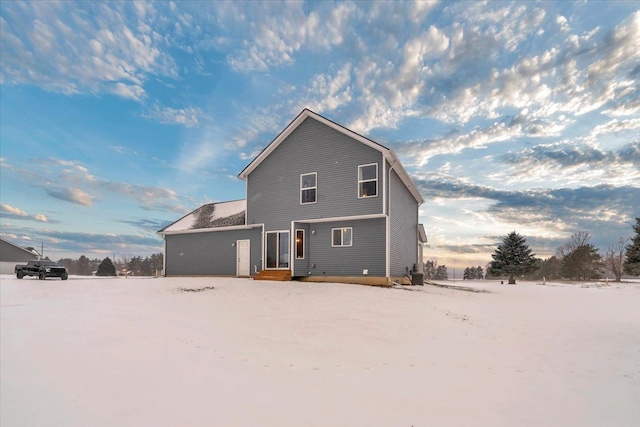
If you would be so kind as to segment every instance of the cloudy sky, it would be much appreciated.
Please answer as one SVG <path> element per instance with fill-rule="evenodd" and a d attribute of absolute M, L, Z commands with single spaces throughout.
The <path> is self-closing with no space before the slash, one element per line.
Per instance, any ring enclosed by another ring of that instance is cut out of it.
<path fill-rule="evenodd" d="M 430 238 L 425 257 L 455 267 L 486 264 L 500 237 L 514 230 L 525 236 L 539 257 L 549 256 L 576 231 L 589 231 L 602 251 L 621 236 L 631 236 L 635 216 L 640 216 L 640 5 L 636 2 L 285 2 L 32 2 L 4 1 L 0 2 L 1 48 L 0 62 L 1 236 L 20 245 L 41 246 L 50 257 L 146 255 L 162 250 L 162 240 L 154 232 L 204 203 L 244 198 L 246 190 L 236 175 L 305 107 L 395 150 L 425 198 L 419 214 Z"/>

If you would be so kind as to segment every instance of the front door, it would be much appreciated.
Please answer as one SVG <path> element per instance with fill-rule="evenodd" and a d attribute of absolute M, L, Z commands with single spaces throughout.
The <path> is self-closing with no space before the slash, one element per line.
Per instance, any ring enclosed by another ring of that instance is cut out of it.
<path fill-rule="evenodd" d="M 237 254 L 237 275 L 238 277 L 242 276 L 246 277 L 250 276 L 250 240 L 239 240 L 236 242 Z"/>
<path fill-rule="evenodd" d="M 288 231 L 281 231 L 277 232 L 266 232 L 266 269 L 289 269 L 289 252 L 290 244 Z"/>

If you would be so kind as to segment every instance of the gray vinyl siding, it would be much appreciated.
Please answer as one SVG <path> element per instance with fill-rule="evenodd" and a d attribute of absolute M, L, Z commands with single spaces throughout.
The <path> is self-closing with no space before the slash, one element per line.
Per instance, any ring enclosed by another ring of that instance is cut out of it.
<path fill-rule="evenodd" d="M 389 174 L 389 198 L 390 220 L 390 273 L 392 277 L 396 277 L 403 276 L 407 271 L 407 267 L 410 271 L 417 262 L 417 238 L 418 216 L 418 204 L 393 169 Z"/>
<path fill-rule="evenodd" d="M 368 275 L 384 277 L 386 273 L 386 257 L 385 253 L 386 241 L 386 218 L 309 224 L 309 231 L 307 235 L 308 249 L 307 255 L 310 275 L 319 276 L 362 276 L 363 269 L 368 269 Z M 349 247 L 332 247 L 331 229 L 342 227 L 353 227 L 353 245 Z"/>
<path fill-rule="evenodd" d="M 35 260 L 39 258 L 36 255 L 31 253 L 26 250 L 16 246 L 3 240 L 0 240 L 0 261 L 7 262 L 17 262 L 15 263 L 27 262 L 30 260 Z M 11 272 L 13 274 L 13 268 Z"/>
<path fill-rule="evenodd" d="M 382 181 L 382 153 L 335 130 L 311 118 L 307 118 L 247 177 L 247 224 L 265 223 L 265 231 L 291 229 L 291 220 L 298 220 L 337 217 L 383 213 Z M 378 163 L 378 196 L 358 199 L 358 165 Z M 300 205 L 300 175 L 317 172 L 317 184 L 316 203 Z"/>
<path fill-rule="evenodd" d="M 261 228 L 252 229 L 180 234 L 166 235 L 166 258 L 165 275 L 209 275 L 236 276 L 237 253 L 235 244 L 237 240 L 250 240 L 250 258 L 251 262 L 250 269 L 251 275 L 255 275 L 255 269 L 261 270 L 262 262 L 262 252 Z"/>

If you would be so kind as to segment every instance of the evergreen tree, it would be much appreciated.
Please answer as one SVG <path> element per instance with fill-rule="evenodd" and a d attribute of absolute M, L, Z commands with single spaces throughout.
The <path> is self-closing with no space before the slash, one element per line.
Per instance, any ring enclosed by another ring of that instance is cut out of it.
<path fill-rule="evenodd" d="M 600 278 L 602 265 L 601 258 L 597 248 L 591 244 L 587 243 L 579 246 L 564 257 L 561 262 L 560 271 L 561 277 L 580 280 L 588 280 Z"/>
<path fill-rule="evenodd" d="M 116 271 L 115 267 L 113 263 L 109 257 L 107 257 L 99 264 L 96 275 L 99 276 L 116 276 Z"/>
<path fill-rule="evenodd" d="M 626 253 L 625 260 L 623 266 L 625 273 L 634 276 L 640 276 L 640 217 L 636 217 L 636 223 L 633 227 L 635 235 L 632 239 L 630 244 L 626 246 Z"/>
<path fill-rule="evenodd" d="M 469 280 L 473 278 L 472 276 L 471 269 L 467 267 L 467 268 L 464 269 L 463 276 L 463 280 Z"/>
<path fill-rule="evenodd" d="M 76 271 L 78 275 L 91 275 L 90 261 L 86 256 L 82 255 L 78 260 L 76 263 Z"/>
<path fill-rule="evenodd" d="M 515 276 L 519 276 L 532 271 L 535 265 L 535 258 L 530 249 L 526 243 L 526 239 L 514 231 L 505 237 L 492 256 L 493 260 L 491 263 L 491 274 L 497 276 L 509 276 L 509 284 L 516 284 Z"/>

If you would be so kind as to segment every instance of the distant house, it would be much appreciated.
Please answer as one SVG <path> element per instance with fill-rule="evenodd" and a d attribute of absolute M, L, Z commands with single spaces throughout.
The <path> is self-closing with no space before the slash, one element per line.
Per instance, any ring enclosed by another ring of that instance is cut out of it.
<path fill-rule="evenodd" d="M 35 251 L 20 247 L 0 237 L 0 274 L 14 274 L 14 268 L 16 264 L 26 263 L 31 260 L 36 260 L 39 258 L 37 253 Z"/>
<path fill-rule="evenodd" d="M 238 176 L 246 182 L 246 200 L 207 204 L 159 231 L 165 242 L 165 275 L 187 275 L 256 276 L 260 278 L 290 277 L 308 281 L 336 281 L 375 284 L 388 284 L 395 280 L 402 279 L 421 265 L 423 243 L 427 242 L 424 230 L 418 222 L 418 207 L 424 200 L 392 150 L 356 133 L 305 108 Z"/>

